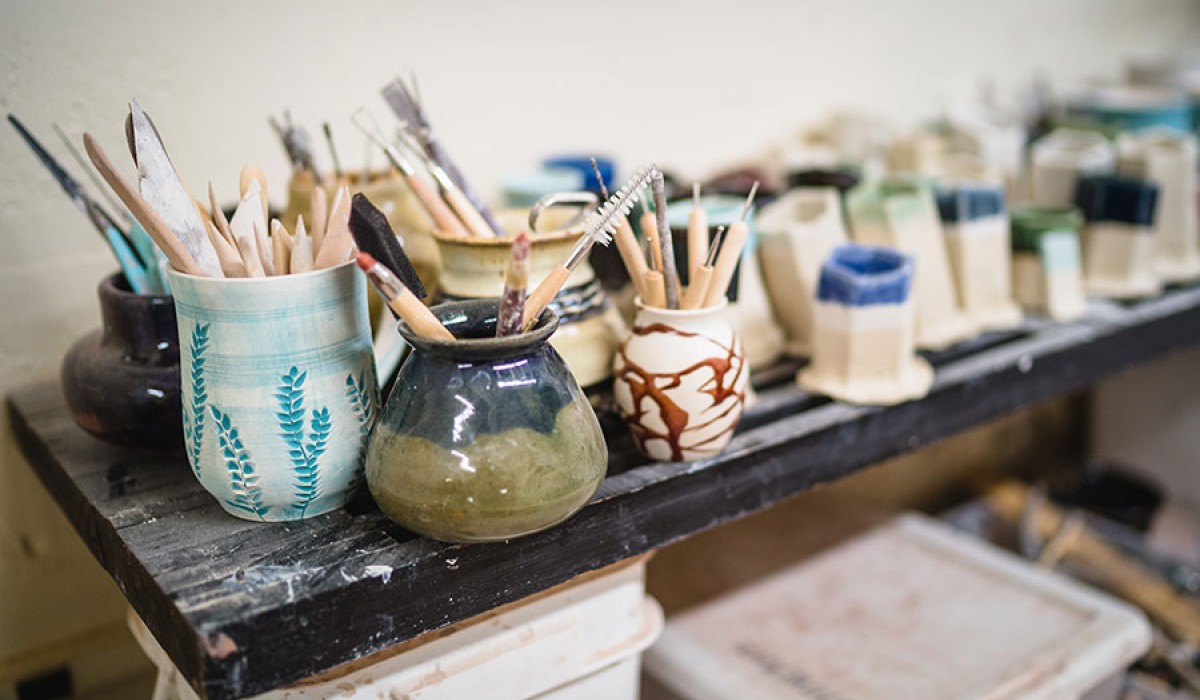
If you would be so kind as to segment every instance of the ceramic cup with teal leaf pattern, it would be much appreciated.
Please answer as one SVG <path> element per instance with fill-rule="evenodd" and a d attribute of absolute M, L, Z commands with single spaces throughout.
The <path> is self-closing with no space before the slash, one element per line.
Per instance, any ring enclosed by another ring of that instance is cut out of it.
<path fill-rule="evenodd" d="M 169 271 L 180 336 L 184 434 L 188 459 L 198 480 L 229 514 L 250 520 L 286 521 L 319 515 L 346 504 L 362 479 L 366 439 L 377 413 L 378 398 L 364 280 L 351 262 L 332 268 L 300 274 L 248 279 L 217 279 Z"/>

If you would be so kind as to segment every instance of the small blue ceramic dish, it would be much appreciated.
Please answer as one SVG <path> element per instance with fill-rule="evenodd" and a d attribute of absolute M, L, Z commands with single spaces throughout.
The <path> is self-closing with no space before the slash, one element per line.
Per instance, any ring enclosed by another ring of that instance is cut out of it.
<path fill-rule="evenodd" d="M 869 306 L 885 304 L 900 304 L 907 300 L 910 292 L 913 268 L 912 258 L 890 248 L 850 244 L 836 247 L 822 267 L 817 290 L 817 301 L 836 303 L 849 306 Z"/>
<path fill-rule="evenodd" d="M 1096 91 L 1082 101 L 1080 106 L 1085 114 L 1102 123 L 1124 130 L 1135 130 L 1153 127 L 1165 127 L 1186 131 L 1192 128 L 1194 105 L 1187 95 L 1173 91 L 1147 88 L 1127 87 L 1113 87 Z"/>

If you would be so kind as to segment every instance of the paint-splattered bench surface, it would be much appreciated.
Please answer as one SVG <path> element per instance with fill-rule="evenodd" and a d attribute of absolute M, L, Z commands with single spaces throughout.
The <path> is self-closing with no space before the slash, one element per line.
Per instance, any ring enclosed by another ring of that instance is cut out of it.
<path fill-rule="evenodd" d="M 1129 366 L 1200 341 L 1200 289 L 1189 287 L 1135 305 L 1095 304 L 1085 320 L 1065 325 L 1031 321 L 1015 333 L 985 337 L 930 358 L 938 373 L 928 398 L 888 408 L 855 407 L 807 395 L 791 382 L 797 365 L 785 363 L 754 376 L 757 395 L 730 446 L 719 457 L 692 463 L 650 462 L 636 453 L 624 428 L 611 416 L 602 417 L 610 449 L 609 475 L 589 505 L 564 524 L 532 536 L 493 545 L 448 545 L 415 536 L 388 521 L 365 496 L 344 509 L 299 522 L 261 524 L 228 517 L 193 477 L 185 461 L 138 456 L 101 443 L 79 430 L 66 413 L 57 383 L 49 380 L 24 387 L 8 397 L 13 428 L 30 463 L 75 527 L 188 680 L 211 698 L 237 698 L 284 686 L 558 584 L 580 574 L 650 550 L 766 506 L 788 496 L 1024 406 L 1079 388 Z"/>

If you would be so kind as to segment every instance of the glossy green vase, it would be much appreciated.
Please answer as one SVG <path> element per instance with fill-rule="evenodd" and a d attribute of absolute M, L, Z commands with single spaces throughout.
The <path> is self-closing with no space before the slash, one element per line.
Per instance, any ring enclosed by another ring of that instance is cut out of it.
<path fill-rule="evenodd" d="M 539 531 L 560 522 L 582 508 L 605 477 L 608 451 L 595 414 L 565 363 L 547 341 L 557 326 L 557 316 L 547 310 L 531 332 L 499 339 L 494 338 L 497 302 L 492 299 L 446 303 L 432 310 L 458 340 L 440 341 L 421 338 L 401 322 L 398 329 L 412 348 L 369 441 L 366 468 L 367 482 L 374 498 L 385 515 L 414 532 L 442 541 L 477 542 L 504 540 Z"/>

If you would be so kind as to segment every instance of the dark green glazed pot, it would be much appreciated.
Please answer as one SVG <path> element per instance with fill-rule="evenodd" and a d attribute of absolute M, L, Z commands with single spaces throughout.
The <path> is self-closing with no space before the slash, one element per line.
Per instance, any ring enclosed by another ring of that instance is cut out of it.
<path fill-rule="evenodd" d="M 413 349 L 401 370 L 368 445 L 366 475 L 370 491 L 383 512 L 394 521 L 419 534 L 450 542 L 479 542 L 504 540 L 539 531 L 562 521 L 583 507 L 605 477 L 608 450 L 594 412 L 563 360 L 547 342 L 557 326 L 557 317 L 548 309 L 530 333 L 494 339 L 497 299 L 445 303 L 432 310 L 458 340 L 438 342 L 417 336 L 401 321 L 399 331 Z"/>

